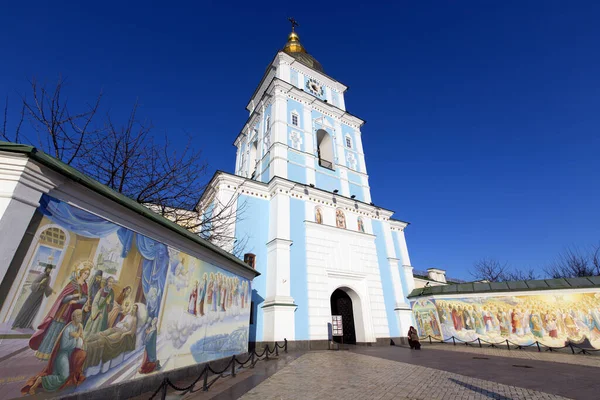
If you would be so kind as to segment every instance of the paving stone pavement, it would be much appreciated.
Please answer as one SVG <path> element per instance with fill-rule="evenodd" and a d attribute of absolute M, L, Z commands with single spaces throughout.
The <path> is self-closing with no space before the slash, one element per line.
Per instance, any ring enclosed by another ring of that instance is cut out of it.
<path fill-rule="evenodd" d="M 397 399 L 420 399 L 435 400 L 456 399 L 460 400 L 495 399 L 505 400 L 512 399 L 536 400 L 541 399 L 567 399 L 555 395 L 465 376 L 445 371 L 344 351 L 327 351 L 306 353 L 245 394 L 241 399 L 248 400 L 256 399 L 267 400 L 295 400 L 341 398 L 345 400 L 361 399 L 376 399 L 380 400 Z"/>
<path fill-rule="evenodd" d="M 453 351 L 479 354 L 484 355 L 524 359 L 542 361 L 562 363 L 595 367 L 600 367 L 600 355 L 594 355 L 570 354 L 544 351 L 540 352 L 529 350 L 516 350 L 518 349 L 508 350 L 505 348 L 492 348 L 468 346 L 460 345 L 454 346 L 450 344 L 432 344 L 424 343 L 423 346 L 428 350 L 436 350 Z"/>

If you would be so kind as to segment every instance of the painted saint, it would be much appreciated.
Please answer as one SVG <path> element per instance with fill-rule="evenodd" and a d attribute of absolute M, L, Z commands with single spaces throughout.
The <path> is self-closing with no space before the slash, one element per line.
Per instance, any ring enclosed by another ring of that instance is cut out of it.
<path fill-rule="evenodd" d="M 90 267 L 82 263 L 76 267 L 76 269 L 72 274 L 70 280 L 58 296 L 49 312 L 30 339 L 29 344 L 30 348 L 36 351 L 35 356 L 42 360 L 46 360 L 50 359 L 52 351 L 66 325 L 70 323 L 72 319 L 72 313 L 76 310 L 82 309 L 88 300 L 88 287 L 86 281 L 90 274 Z"/>
<path fill-rule="evenodd" d="M 190 295 L 188 305 L 188 313 L 193 314 L 191 315 L 196 315 L 196 304 L 198 296 L 198 287 L 199 283 L 197 280 L 194 285 L 194 287 Z"/>
<path fill-rule="evenodd" d="M 102 286 L 103 280 L 102 278 L 103 274 L 103 270 L 97 270 L 92 277 L 89 286 L 89 293 L 87 306 L 88 312 L 84 311 L 83 316 L 83 320 L 82 325 L 83 323 L 84 328 L 90 316 L 91 312 L 92 303 L 96 295 Z"/>
<path fill-rule="evenodd" d="M 86 336 L 106 330 L 108 327 L 108 316 L 113 307 L 114 299 L 115 295 L 113 289 L 114 281 L 114 277 L 109 277 L 106 281 L 106 285 L 98 291 L 92 303 L 91 316 L 88 320 L 84 328 Z"/>
<path fill-rule="evenodd" d="M 360 217 L 358 217 L 357 221 L 358 227 L 358 231 L 364 233 L 365 231 L 363 219 Z"/>
<path fill-rule="evenodd" d="M 137 371 L 142 374 L 147 374 L 155 371 L 160 369 L 160 363 L 157 357 L 156 347 L 157 335 L 157 318 L 153 318 L 149 327 L 145 331 L 146 335 L 144 341 L 144 355 L 141 367 Z"/>
<path fill-rule="evenodd" d="M 336 212 L 336 225 L 338 228 L 342 228 L 345 229 L 346 227 L 346 222 L 344 213 L 341 209 L 337 209 Z"/>
<path fill-rule="evenodd" d="M 323 223 L 323 219 L 322 212 L 320 207 L 316 207 L 315 210 L 315 219 L 316 223 L 321 224 Z"/>
<path fill-rule="evenodd" d="M 77 386 L 85 380 L 82 366 L 86 357 L 83 342 L 82 309 L 76 309 L 71 314 L 71 322 L 62 329 L 58 336 L 47 365 L 42 372 L 28 380 L 26 384 L 21 390 L 21 394 L 34 394 L 41 385 L 45 391 L 52 392 L 72 385 Z"/>
<path fill-rule="evenodd" d="M 205 300 L 207 289 L 207 275 L 205 272 L 203 275 L 202 282 L 200 287 L 200 291 L 198 297 L 200 298 L 199 309 L 200 316 L 204 316 L 205 315 L 204 308 Z"/>
<path fill-rule="evenodd" d="M 51 281 L 50 274 L 54 266 L 51 264 L 45 264 L 44 272 L 34 279 L 30 288 L 31 292 L 22 306 L 13 323 L 12 328 L 16 329 L 20 328 L 24 329 L 28 329 L 32 328 L 33 321 L 37 315 L 42 302 L 44 298 L 56 292 L 51 287 Z"/>
<path fill-rule="evenodd" d="M 116 323 L 120 322 L 124 315 L 124 305 L 130 295 L 132 290 L 131 286 L 126 286 L 121 292 L 115 301 L 113 309 L 110 312 L 108 316 L 108 328 L 114 327 Z"/>

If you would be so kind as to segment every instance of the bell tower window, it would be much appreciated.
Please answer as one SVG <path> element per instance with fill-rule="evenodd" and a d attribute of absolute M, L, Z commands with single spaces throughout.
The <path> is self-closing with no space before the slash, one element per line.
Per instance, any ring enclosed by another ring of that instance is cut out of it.
<path fill-rule="evenodd" d="M 291 118 L 291 124 L 295 126 L 298 126 L 299 124 L 299 117 L 297 113 L 293 112 L 292 111 Z"/>
<path fill-rule="evenodd" d="M 333 142 L 330 134 L 326 131 L 320 128 L 317 132 L 317 153 L 319 161 L 319 166 L 333 170 Z"/>
<path fill-rule="evenodd" d="M 352 149 L 352 141 L 350 137 L 348 136 L 346 136 L 345 139 L 346 143 L 346 147 L 350 149 Z"/>
<path fill-rule="evenodd" d="M 258 141 L 256 140 L 252 142 L 250 149 L 250 155 L 249 159 L 250 161 L 251 179 L 255 179 L 257 165 L 258 163 L 257 154 L 258 156 Z"/>

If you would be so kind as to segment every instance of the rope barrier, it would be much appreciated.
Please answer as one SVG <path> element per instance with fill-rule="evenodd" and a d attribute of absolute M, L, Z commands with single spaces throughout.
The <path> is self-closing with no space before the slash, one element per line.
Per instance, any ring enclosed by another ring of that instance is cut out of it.
<path fill-rule="evenodd" d="M 441 340 L 428 334 L 427 339 L 429 339 L 430 344 L 437 343 L 447 344 L 451 341 L 454 346 L 456 346 L 456 342 L 463 343 L 467 346 L 471 346 L 472 343 L 477 342 L 480 348 L 483 347 L 481 342 L 490 345 L 486 347 L 493 347 L 495 348 L 499 345 L 506 345 L 507 350 L 511 350 L 511 343 L 517 349 L 522 350 L 529 347 L 536 346 L 540 353 L 543 346 L 546 350 L 551 352 L 568 348 L 570 348 L 572 354 L 592 354 L 600 351 L 600 349 L 592 349 L 581 347 L 571 342 L 567 342 L 567 344 L 561 347 L 554 346 L 550 346 L 538 341 L 526 345 L 524 344 L 515 343 L 507 339 L 502 342 L 491 342 L 478 338 L 470 341 L 466 341 L 454 336 L 446 339 L 442 338 Z M 577 353 L 575 349 L 579 350 Z"/>
<path fill-rule="evenodd" d="M 159 387 L 155 390 L 150 398 L 152 400 L 161 392 L 160 400 L 166 400 L 167 390 L 170 386 L 174 390 L 180 392 L 189 392 L 193 393 L 195 385 L 203 378 L 202 390 L 206 391 L 220 378 L 229 370 L 232 377 L 236 377 L 236 363 L 240 365 L 238 368 L 244 368 L 249 362 L 250 368 L 254 368 L 258 361 L 269 359 L 269 354 L 279 355 L 279 349 L 283 349 L 286 354 L 288 351 L 288 343 L 286 338 L 282 344 L 275 342 L 272 350 L 268 343 L 260 355 L 254 349 L 250 354 L 246 360 L 242 363 L 234 354 L 226 367 L 221 371 L 215 371 L 208 362 L 196 379 L 189 385 L 185 387 L 179 387 L 172 383 L 169 378 L 165 377 Z M 208 382 L 209 370 L 215 377 L 210 383 Z"/>

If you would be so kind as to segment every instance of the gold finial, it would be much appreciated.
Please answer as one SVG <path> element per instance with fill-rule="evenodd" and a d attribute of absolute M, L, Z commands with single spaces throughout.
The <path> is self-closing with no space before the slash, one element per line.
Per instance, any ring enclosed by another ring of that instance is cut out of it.
<path fill-rule="evenodd" d="M 299 37 L 295 31 L 295 27 L 299 26 L 298 22 L 294 18 L 290 17 L 288 19 L 292 26 L 292 31 L 288 37 L 288 40 L 283 50 L 287 53 L 306 53 L 306 51 L 303 47 L 299 40 Z"/>

